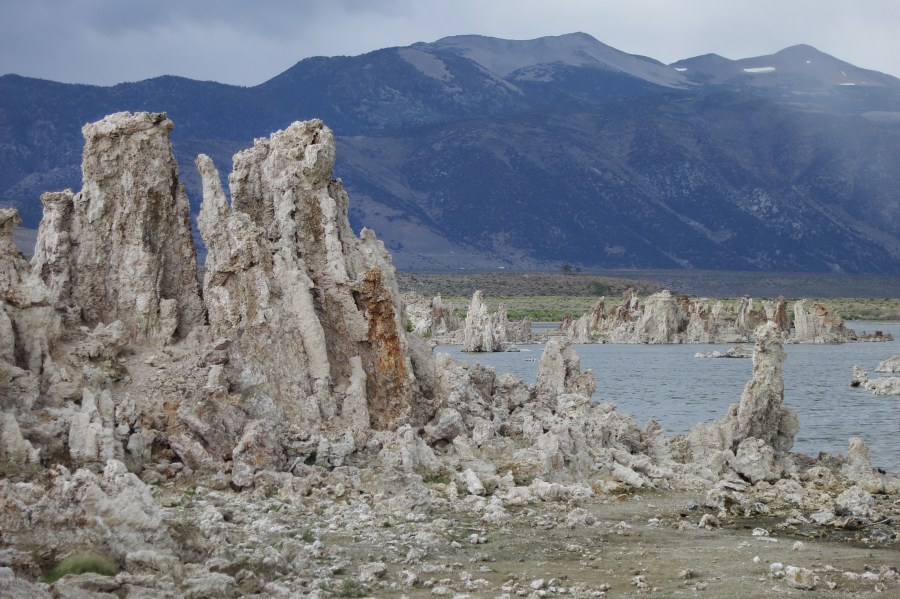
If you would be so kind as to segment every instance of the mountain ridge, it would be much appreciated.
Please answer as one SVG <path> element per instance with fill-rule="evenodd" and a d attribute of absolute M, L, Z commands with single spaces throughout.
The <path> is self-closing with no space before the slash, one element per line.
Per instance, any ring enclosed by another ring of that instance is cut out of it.
<path fill-rule="evenodd" d="M 374 227 L 403 269 L 536 268 L 568 263 L 591 268 L 690 268 L 838 272 L 900 272 L 900 208 L 893 190 L 900 187 L 900 127 L 900 79 L 852 66 L 802 44 L 765 56 L 734 60 L 707 54 L 667 64 L 614 49 L 583 33 L 521 41 L 460 35 L 353 56 L 307 58 L 258 86 L 242 87 L 170 76 L 106 87 L 56 83 L 7 74 L 0 81 L 0 192 L 0 203 L 19 207 L 28 226 L 37 226 L 40 192 L 78 186 L 82 124 L 119 110 L 166 110 L 174 122 L 173 144 L 194 213 L 199 199 L 199 180 L 191 164 L 198 153 L 208 153 L 224 171 L 232 154 L 253 139 L 297 120 L 320 117 L 334 129 L 341 149 L 335 171 L 351 194 L 351 222 Z M 835 79 L 840 69 L 859 85 L 845 86 Z M 515 50 L 493 58 L 486 51 L 497 46 Z"/>

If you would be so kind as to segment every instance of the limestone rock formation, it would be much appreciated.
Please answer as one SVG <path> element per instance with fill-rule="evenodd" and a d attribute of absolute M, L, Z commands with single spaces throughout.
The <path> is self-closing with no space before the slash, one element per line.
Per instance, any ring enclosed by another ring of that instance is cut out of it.
<path fill-rule="evenodd" d="M 652 344 L 671 343 L 681 328 L 676 302 L 674 297 L 667 291 L 663 291 L 646 298 L 643 312 L 635 322 L 634 333 L 639 342 Z"/>
<path fill-rule="evenodd" d="M 794 308 L 796 325 L 793 329 L 787 314 L 787 304 L 784 298 L 754 302 L 753 298 L 743 297 L 736 306 L 717 301 L 713 304 L 706 298 L 692 299 L 685 296 L 676 297 L 666 290 L 641 300 L 631 291 L 626 291 L 621 304 L 606 311 L 604 299 L 599 300 L 592 309 L 577 319 L 565 319 L 559 329 L 574 343 L 631 343 L 635 344 L 708 343 L 737 343 L 752 342 L 757 327 L 766 322 L 773 322 L 785 341 L 793 343 L 838 343 L 857 340 L 856 332 L 845 327 L 839 314 L 831 311 L 824 304 L 816 303 L 807 310 L 805 300 L 797 302 Z"/>
<path fill-rule="evenodd" d="M 831 310 L 822 303 L 813 303 L 807 307 L 807 300 L 800 300 L 794 304 L 794 332 L 793 341 L 799 343 L 841 343 L 855 338 L 854 332 L 844 326 L 843 321 L 839 313 Z"/>
<path fill-rule="evenodd" d="M 487 307 L 480 290 L 476 290 L 469 306 L 464 326 L 462 352 L 492 352 L 505 351 L 510 343 L 523 343 L 531 341 L 531 325 L 530 320 L 526 319 L 521 323 L 512 323 L 508 321 L 505 307 L 501 304 L 495 313 L 489 315 Z"/>
<path fill-rule="evenodd" d="M 850 382 L 850 386 L 856 388 L 856 387 L 865 386 L 869 379 L 868 373 L 862 370 L 859 365 L 854 365 L 853 369 L 853 373 Z"/>
<path fill-rule="evenodd" d="M 751 341 L 755 327 L 767 320 L 767 314 L 778 321 L 780 329 L 786 331 L 789 326 L 786 316 L 784 299 L 766 303 L 756 308 L 752 299 L 743 297 L 737 307 L 730 306 L 719 301 L 712 303 L 706 299 L 691 299 L 686 296 L 675 296 L 665 290 L 647 297 L 643 302 L 631 291 L 626 292 L 620 305 L 605 311 L 605 301 L 602 297 L 590 311 L 578 319 L 565 321 L 560 328 L 575 343 L 590 343 L 594 342 L 667 344 L 674 343 L 737 343 Z"/>
<path fill-rule="evenodd" d="M 743 392 L 737 411 L 737 425 L 734 430 L 734 441 L 739 442 L 749 437 L 753 437 L 773 446 L 780 455 L 787 452 L 793 444 L 793 438 L 797 430 L 796 417 L 791 410 L 783 406 L 784 394 L 783 366 L 786 356 L 776 324 L 772 323 L 762 326 L 757 332 L 753 360 L 753 373 Z"/>
<path fill-rule="evenodd" d="M 160 506 L 154 501 L 149 488 L 120 462 L 109 460 L 99 475 L 85 469 L 72 472 L 62 466 L 54 466 L 31 483 L 12 484 L 4 479 L 0 484 L 0 512 L 3 523 L 5 543 L 14 543 L 20 540 L 32 545 L 34 553 L 63 556 L 69 553 L 88 552 L 107 547 L 113 558 L 123 560 L 127 555 L 149 550 L 159 553 L 172 553 L 174 543 Z M 40 535 L 34 535 L 34 527 L 39 527 Z"/>
<path fill-rule="evenodd" d="M 600 297 L 589 311 L 579 317 L 574 319 L 570 316 L 566 316 L 560 324 L 559 329 L 565 333 L 566 338 L 573 343 L 580 344 L 592 343 L 596 341 L 602 324 L 605 317 L 605 297 Z"/>
<path fill-rule="evenodd" d="M 3 292 L 3 299 L 9 302 L 9 296 L 18 291 L 28 270 L 28 264 L 13 242 L 13 230 L 23 222 L 15 209 L 0 208 L 0 288 Z"/>
<path fill-rule="evenodd" d="M 370 231 L 364 229 L 359 239 L 353 235 L 347 219 L 348 199 L 339 182 L 331 179 L 334 156 L 334 134 L 319 121 L 296 123 L 236 155 L 230 181 L 232 202 L 230 206 L 220 186 L 218 174 L 208 157 L 200 156 L 197 162 L 204 183 L 204 198 L 198 223 L 208 250 L 204 289 L 212 336 L 228 339 L 226 373 L 231 392 L 243 397 L 243 408 L 249 419 L 260 422 L 258 430 L 282 431 L 280 436 L 301 442 L 324 428 L 350 427 L 357 442 L 364 443 L 368 428 L 389 429 L 417 419 L 414 403 L 425 391 L 418 380 L 405 330 L 406 319 L 388 254 Z M 241 448 L 259 443 L 245 438 Z"/>
<path fill-rule="evenodd" d="M 841 474 L 869 493 L 885 493 L 884 479 L 876 475 L 872 467 L 870 451 L 862 439 L 855 437 L 848 439 L 848 446 L 847 463 L 843 466 Z"/>
<path fill-rule="evenodd" d="M 875 372 L 882 373 L 900 373 L 900 355 L 894 355 L 878 364 L 875 369 Z"/>
<path fill-rule="evenodd" d="M 406 308 L 410 332 L 441 344 L 462 344 L 463 336 L 463 328 L 459 317 L 454 309 L 445 303 L 440 294 L 429 300 L 413 292 L 404 293 L 402 298 Z"/>
<path fill-rule="evenodd" d="M 537 371 L 535 387 L 535 394 L 537 399 L 544 404 L 554 400 L 563 394 L 575 394 L 590 398 L 596 387 L 594 376 L 591 370 L 581 372 L 580 361 L 571 343 L 561 346 L 557 340 L 550 340 L 546 345 Z"/>
<path fill-rule="evenodd" d="M 510 375 L 498 378 L 490 369 L 462 364 L 445 355 L 438 355 L 436 367 L 435 400 L 441 403 L 437 416 L 424 428 L 428 439 L 437 444 L 452 442 L 443 452 L 443 465 L 459 472 L 469 469 L 487 489 L 502 486 L 507 472 L 512 479 L 539 479 L 558 484 L 572 484 L 586 476 L 599 475 L 605 486 L 611 490 L 621 485 L 638 487 L 663 485 L 675 475 L 662 432 L 656 423 L 650 422 L 642 431 L 632 417 L 618 412 L 614 405 L 596 403 L 590 399 L 596 385 L 591 371 L 582 372 L 572 344 L 550 340 L 544 348 L 536 384 L 530 388 Z"/>
<path fill-rule="evenodd" d="M 711 469 L 716 477 L 727 467 L 752 480 L 771 480 L 778 477 L 781 471 L 778 460 L 791 449 L 800 424 L 795 413 L 783 405 L 784 395 L 783 364 L 786 357 L 778 325 L 771 321 L 757 328 L 753 359 L 753 373 L 744 390 L 739 404 L 732 404 L 725 419 L 696 425 L 687 436 L 687 455 L 682 455 L 681 460 L 697 462 L 698 467 Z"/>
<path fill-rule="evenodd" d="M 892 395 L 900 395 L 900 377 L 877 377 L 871 378 L 868 372 L 864 371 L 858 365 L 854 365 L 853 372 L 850 382 L 850 386 L 855 388 L 860 387 L 870 391 L 874 394 L 883 396 Z M 890 367 L 893 363 L 889 360 L 878 365 L 885 371 L 888 369 L 884 366 Z"/>
<path fill-rule="evenodd" d="M 868 380 L 865 385 L 866 389 L 870 390 L 874 395 L 891 396 L 900 396 L 900 377 L 881 377 Z"/>
<path fill-rule="evenodd" d="M 11 209 L 0 209 L 0 408 L 7 410 L 16 408 L 28 411 L 38 401 L 41 372 L 52 370 L 53 366 L 50 354 L 60 333 L 61 321 L 53 306 L 49 305 L 46 291 L 41 284 L 32 277 L 29 265 L 14 244 L 12 238 L 13 229 L 21 223 L 18 213 Z"/>
<path fill-rule="evenodd" d="M 701 358 L 726 358 L 731 359 L 735 358 L 740 359 L 753 357 L 753 349 L 743 344 L 737 344 L 724 352 L 714 351 L 705 353 L 701 352 L 696 353 L 694 357 Z"/>
<path fill-rule="evenodd" d="M 75 306 L 85 324 L 91 326 L 123 320 L 133 341 L 168 342 L 173 336 L 182 337 L 193 327 L 204 323 L 204 310 L 198 288 L 195 251 L 190 230 L 188 202 L 178 178 L 177 165 L 173 157 L 169 135 L 174 126 L 164 113 L 132 113 L 122 112 L 84 126 L 83 189 L 75 196 L 68 192 L 47 194 L 42 198 L 47 216 L 41 223 L 33 264 L 34 271 L 47 287 L 52 303 Z"/>
<path fill-rule="evenodd" d="M 23 437 L 17 421 L 12 412 L 5 412 L 0 415 L 0 476 L 17 476 L 35 470 L 39 464 L 39 451 L 28 441 Z"/>

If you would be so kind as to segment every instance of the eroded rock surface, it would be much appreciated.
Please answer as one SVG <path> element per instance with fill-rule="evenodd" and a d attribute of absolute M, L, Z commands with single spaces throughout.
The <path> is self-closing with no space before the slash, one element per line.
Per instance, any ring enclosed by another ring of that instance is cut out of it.
<path fill-rule="evenodd" d="M 512 343 L 526 343 L 531 341 L 531 322 L 526 318 L 520 323 L 509 323 L 505 307 L 501 304 L 496 312 L 490 314 L 484 301 L 481 291 L 477 290 L 472 297 L 464 324 L 463 335 L 462 352 L 491 352 L 506 351 Z"/>
<path fill-rule="evenodd" d="M 165 343 L 175 335 L 182 338 L 193 327 L 204 323 L 204 310 L 197 283 L 196 254 L 190 231 L 188 202 L 178 178 L 177 166 L 172 153 L 169 135 L 174 126 L 164 113 L 122 113 L 84 126 L 83 187 L 77 195 L 69 192 L 47 194 L 42 198 L 47 216 L 40 227 L 33 265 L 35 273 L 43 282 L 53 303 L 74 306 L 87 326 L 122 320 L 134 342 L 154 341 Z"/>
<path fill-rule="evenodd" d="M 370 429 L 391 429 L 421 417 L 413 404 L 429 389 L 416 378 L 415 358 L 405 332 L 406 319 L 388 253 L 368 229 L 354 237 L 347 219 L 347 194 L 331 176 L 334 157 L 334 134 L 318 120 L 292 125 L 235 156 L 234 171 L 229 178 L 233 200 L 230 206 L 219 186 L 219 176 L 208 157 L 197 158 L 204 185 L 204 199 L 198 223 L 208 249 L 204 290 L 212 336 L 226 340 L 224 373 L 230 392 L 238 395 L 248 418 L 259 423 L 252 428 L 304 445 L 326 430 L 342 429 L 351 432 L 351 451 L 363 447 Z M 277 442 L 263 441 L 263 453 L 279 452 Z M 277 456 L 263 457 L 257 453 L 254 459 L 275 464 Z M 245 439 L 239 447 L 259 446 L 259 440 Z"/>
<path fill-rule="evenodd" d="M 732 405 L 724 419 L 709 423 L 698 424 L 691 430 L 682 446 L 681 460 L 695 463 L 700 477 L 717 477 L 731 470 L 752 481 L 778 479 L 784 470 L 780 461 L 793 445 L 794 437 L 799 429 L 799 422 L 795 413 L 783 405 L 784 397 L 783 365 L 786 358 L 778 325 L 771 321 L 757 328 L 753 359 L 753 373 L 742 394 L 740 403 Z"/>
<path fill-rule="evenodd" d="M 626 292 L 621 303 L 607 310 L 603 297 L 587 313 L 576 319 L 568 318 L 562 322 L 559 330 L 575 343 L 674 344 L 683 343 L 742 343 L 754 341 L 757 327 L 766 322 L 773 322 L 785 341 L 791 343 L 838 343 L 857 340 L 855 332 L 845 327 L 839 314 L 831 311 L 824 304 L 816 303 L 807 308 L 804 300 L 797 302 L 794 308 L 796 327 L 787 316 L 787 304 L 785 299 L 756 301 L 748 297 L 741 298 L 737 306 L 703 298 L 695 299 L 684 296 L 674 296 L 667 290 L 649 296 L 642 301 L 631 291 Z"/>
<path fill-rule="evenodd" d="M 437 343 L 450 344 L 462 344 L 463 334 L 463 327 L 459 317 L 454 309 L 446 304 L 440 294 L 429 300 L 411 292 L 403 295 L 403 301 L 406 307 L 409 325 L 407 329 L 411 332 Z"/>
<path fill-rule="evenodd" d="M 875 369 L 875 372 L 882 373 L 900 373 L 900 355 L 894 355 L 878 364 Z"/>
<path fill-rule="evenodd" d="M 856 388 L 861 387 L 871 392 L 875 395 L 885 396 L 890 395 L 900 395 L 900 377 L 890 376 L 870 377 L 868 372 L 864 371 L 859 365 L 854 365 L 850 382 L 850 386 Z M 891 369 L 894 365 L 892 358 L 879 364 L 875 372 L 893 372 Z"/>
<path fill-rule="evenodd" d="M 794 338 L 797 343 L 840 343 L 855 337 L 855 333 L 844 326 L 843 320 L 838 312 L 830 310 L 826 305 L 819 303 L 814 303 L 807 305 L 807 300 L 800 300 L 794 304 Z"/>

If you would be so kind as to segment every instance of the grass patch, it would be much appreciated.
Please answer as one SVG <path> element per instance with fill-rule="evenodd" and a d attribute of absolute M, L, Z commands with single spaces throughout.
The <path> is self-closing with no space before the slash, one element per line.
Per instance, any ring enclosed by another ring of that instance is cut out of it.
<path fill-rule="evenodd" d="M 512 321 L 520 320 L 526 316 L 537 322 L 557 322 L 568 316 L 578 317 L 587 312 L 593 307 L 598 298 L 589 296 L 485 296 L 484 300 L 490 312 L 495 312 L 501 303 L 506 306 L 508 319 Z M 807 298 L 807 307 L 817 302 L 826 305 L 830 311 L 840 313 L 844 320 L 860 320 L 895 321 L 900 320 L 900 298 Z M 461 319 L 465 318 L 468 298 L 448 295 L 443 297 L 445 305 L 466 306 L 455 310 Z M 741 298 L 709 298 L 710 306 L 720 301 L 725 305 L 735 308 L 739 305 Z M 607 296 L 605 300 L 605 308 L 608 313 L 612 307 L 621 304 L 621 297 Z M 787 298 L 787 316 L 793 321 L 793 307 L 798 298 Z M 761 308 L 763 300 L 772 298 L 754 297 L 754 308 Z"/>
<path fill-rule="evenodd" d="M 338 595 L 339 597 L 348 598 L 354 598 L 365 597 L 369 595 L 368 588 L 356 581 L 351 579 L 345 579 Z"/>
<path fill-rule="evenodd" d="M 340 588 L 336 588 L 331 585 L 330 581 L 324 581 L 319 584 L 319 589 L 330 595 L 345 598 L 352 598 L 365 597 L 369 595 L 368 588 L 355 580 L 350 579 L 346 579 L 342 581 Z"/>
<path fill-rule="evenodd" d="M 536 477 L 534 473 L 519 473 L 514 475 L 514 481 L 517 486 L 522 486 L 527 487 L 531 485 L 534 481 Z"/>
<path fill-rule="evenodd" d="M 491 313 L 501 301 L 506 305 L 509 318 L 515 321 L 527 316 L 536 321 L 558 321 L 567 315 L 579 316 L 589 310 L 599 295 L 606 295 L 606 309 L 620 302 L 623 291 L 633 287 L 641 298 L 667 287 L 675 295 L 685 292 L 693 297 L 730 298 L 726 303 L 735 305 L 745 293 L 756 300 L 781 296 L 788 298 L 805 297 L 825 303 L 830 309 L 839 311 L 845 320 L 900 320 L 900 288 L 896 277 L 876 275 L 836 275 L 817 273 L 783 273 L 631 270 L 618 272 L 618 276 L 526 272 L 514 273 L 396 273 L 401 291 L 414 291 L 427 298 L 441 293 L 444 304 L 464 317 L 474 291 L 480 289 Z M 788 299 L 788 315 L 792 314 L 793 299 Z"/>
<path fill-rule="evenodd" d="M 66 558 L 61 562 L 52 570 L 43 577 L 42 581 L 48 584 L 52 584 L 63 577 L 70 574 L 94 573 L 106 576 L 115 576 L 118 572 L 118 568 L 115 563 L 103 556 L 96 554 L 77 554 Z"/>
<path fill-rule="evenodd" d="M 428 484 L 449 484 L 452 480 L 450 476 L 445 474 L 434 474 L 423 477 L 423 483 Z"/>
<path fill-rule="evenodd" d="M 562 320 L 566 315 L 577 317 L 590 310 L 599 298 L 592 296 L 485 296 L 484 300 L 489 312 L 495 312 L 501 303 L 506 306 L 508 320 L 515 321 L 528 317 L 537 322 L 554 322 Z M 459 296 L 445 296 L 444 301 L 445 305 L 454 306 L 466 306 L 456 310 L 461 319 L 465 318 L 469 300 Z M 607 297 L 605 302 L 606 310 L 621 303 L 621 297 Z"/>

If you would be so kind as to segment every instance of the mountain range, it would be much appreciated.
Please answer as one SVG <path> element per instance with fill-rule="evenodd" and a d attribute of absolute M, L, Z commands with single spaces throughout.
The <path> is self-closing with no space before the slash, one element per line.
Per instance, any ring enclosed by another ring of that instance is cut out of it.
<path fill-rule="evenodd" d="M 232 154 L 297 119 L 321 118 L 336 132 L 338 148 L 336 171 L 351 196 L 351 224 L 371 227 L 386 243 L 398 268 L 423 270 L 555 268 L 564 263 L 585 268 L 676 268 L 821 272 L 900 273 L 900 79 L 855 66 L 801 44 L 771 55 L 733 60 L 709 53 L 667 65 L 651 58 L 624 53 L 582 33 L 520 41 L 465 35 L 353 56 L 308 58 L 261 85 L 247 88 L 168 76 L 107 87 L 65 84 L 13 75 L 0 76 L 0 204 L 18 207 L 27 227 L 35 228 L 41 216 L 40 193 L 80 185 L 81 126 L 116 111 L 166 111 L 174 122 L 173 145 L 194 214 L 199 209 L 200 191 L 193 160 L 200 152 L 210 155 L 223 173 L 229 171 Z"/>

